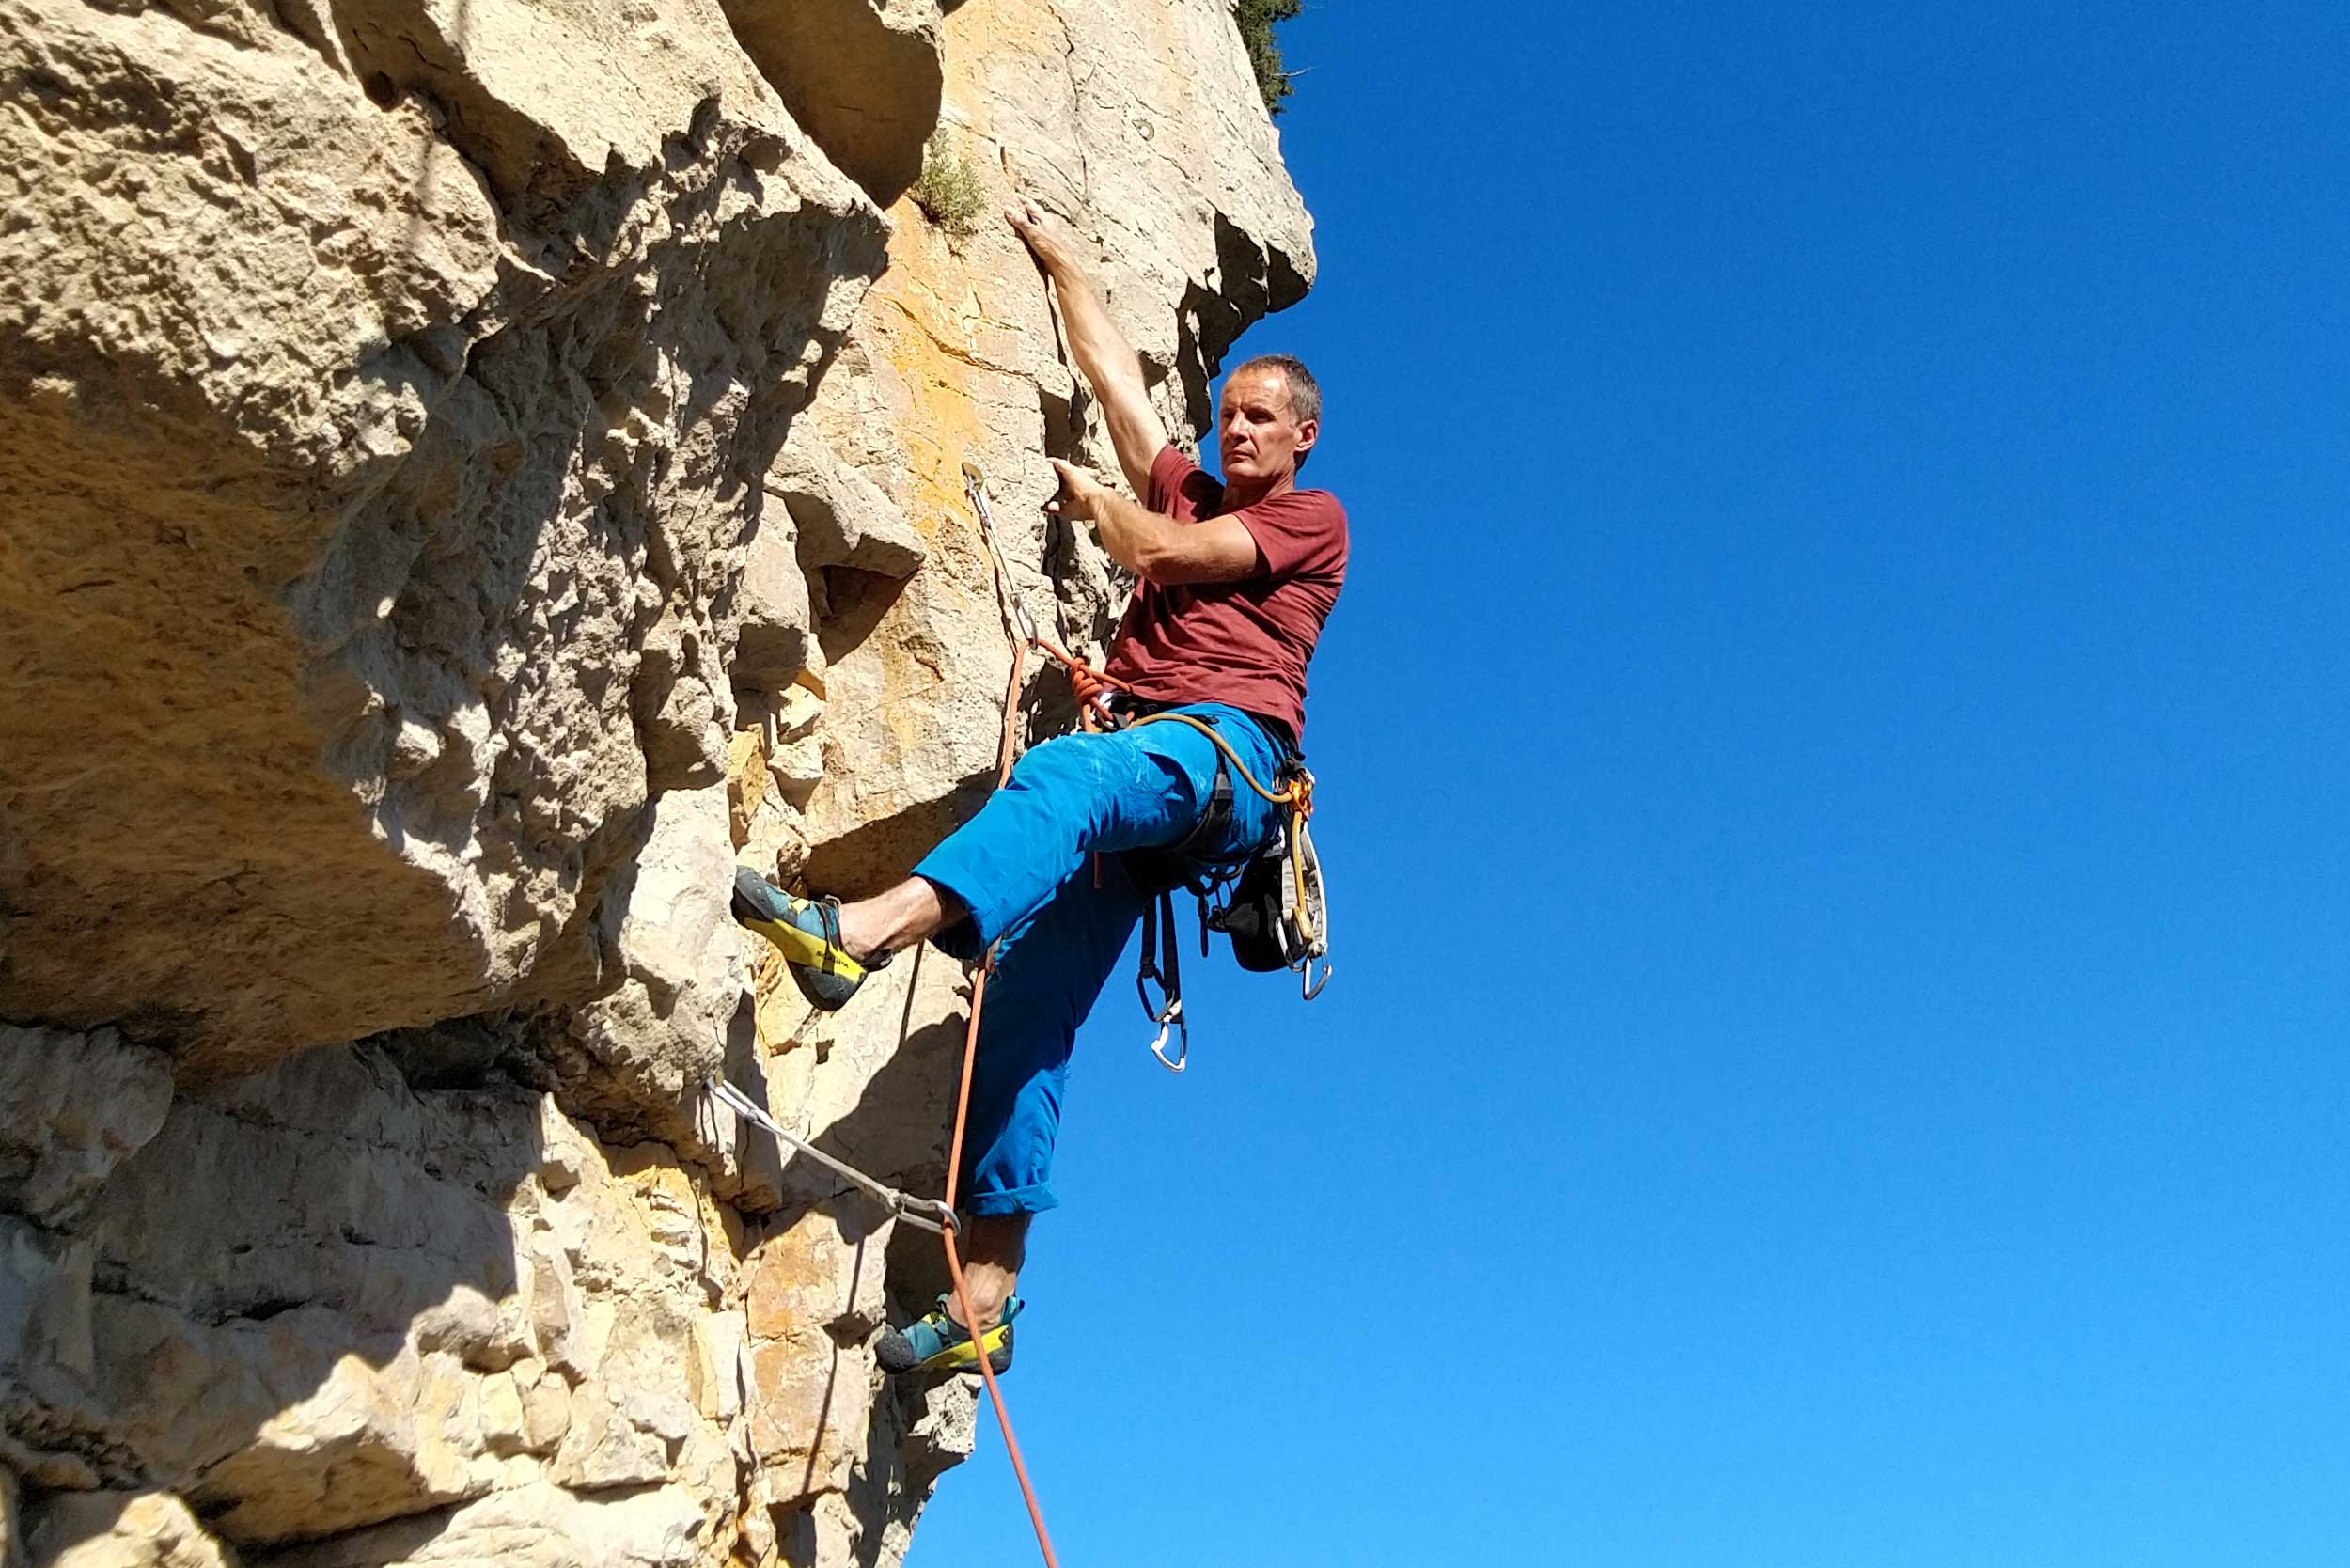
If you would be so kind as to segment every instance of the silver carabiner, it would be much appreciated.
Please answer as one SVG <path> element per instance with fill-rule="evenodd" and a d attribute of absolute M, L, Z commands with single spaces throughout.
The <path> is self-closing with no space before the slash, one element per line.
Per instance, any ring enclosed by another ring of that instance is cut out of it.
<path fill-rule="evenodd" d="M 965 459 L 962 467 L 967 495 L 980 523 L 982 534 L 1004 596 L 1009 602 L 1018 630 L 1032 647 L 1041 641 L 1037 623 L 1010 579 L 1009 565 L 993 525 L 992 512 L 983 474 L 975 463 Z"/>
<path fill-rule="evenodd" d="M 1152 1053 L 1161 1065 L 1172 1073 L 1181 1074 L 1185 1071 L 1188 1049 L 1188 1025 L 1183 1016 L 1182 1002 L 1178 999 L 1170 1004 L 1162 1014 L 1155 1015 L 1160 1027 L 1158 1035 L 1151 1045 Z M 1171 1060 L 1165 1052 L 1171 1030 L 1176 1031 L 1179 1041 L 1177 1054 Z"/>
<path fill-rule="evenodd" d="M 959 1232 L 959 1220 L 953 1209 L 942 1199 L 916 1199 L 909 1195 L 901 1195 L 902 1200 L 897 1207 L 901 1215 L 913 1222 L 942 1234 L 955 1234 Z"/>
<path fill-rule="evenodd" d="M 1301 995 L 1304 1001 L 1310 1002 L 1319 996 L 1334 973 L 1334 965 L 1325 959 L 1318 980 L 1313 974 L 1313 959 L 1309 956 L 1297 966 L 1301 977 Z"/>

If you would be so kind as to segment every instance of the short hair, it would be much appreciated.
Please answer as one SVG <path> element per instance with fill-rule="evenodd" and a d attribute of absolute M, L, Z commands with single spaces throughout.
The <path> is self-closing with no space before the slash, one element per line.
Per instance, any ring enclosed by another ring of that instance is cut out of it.
<path fill-rule="evenodd" d="M 1254 370 L 1276 370 L 1283 376 L 1288 393 L 1292 415 L 1297 421 L 1320 420 L 1321 398 L 1318 383 L 1303 362 L 1290 354 L 1259 354 L 1237 366 L 1232 374 Z"/>
<path fill-rule="evenodd" d="M 1292 355 L 1274 353 L 1252 357 L 1234 368 L 1233 375 L 1252 370 L 1275 370 L 1283 377 L 1292 417 L 1297 422 L 1318 421 L 1321 414 L 1321 398 L 1318 383 L 1302 361 Z M 1309 450 L 1299 455 L 1295 466 L 1300 472 L 1311 454 Z"/>

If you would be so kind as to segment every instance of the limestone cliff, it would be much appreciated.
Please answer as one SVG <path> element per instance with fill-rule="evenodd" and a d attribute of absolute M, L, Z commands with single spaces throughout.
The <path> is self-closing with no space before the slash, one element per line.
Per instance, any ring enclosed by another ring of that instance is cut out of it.
<path fill-rule="evenodd" d="M 929 223 L 909 192 L 932 154 L 1063 214 L 1084 238 L 1175 426 L 1198 423 L 1212 369 L 1243 326 L 1307 288 L 1311 243 L 1224 0 L 0 0 L 0 1443 L 7 1550 L 44 1564 L 717 1563 L 894 1562 L 932 1482 L 972 1441 L 968 1389 L 885 1385 L 868 1348 L 891 1302 L 936 1288 L 928 1243 L 739 1126 L 701 1092 L 720 1069 L 832 1151 L 920 1191 L 938 1189 L 964 983 L 950 964 L 898 964 L 845 1016 L 813 1015 L 725 915 L 736 863 L 851 892 L 901 870 L 984 792 L 1010 647 L 958 474 L 965 459 L 990 473 L 1029 604 L 1098 643 L 1121 592 L 1091 544 L 1042 529 L 1048 451 L 1114 468 L 1028 259 L 996 224 L 960 237 Z"/>

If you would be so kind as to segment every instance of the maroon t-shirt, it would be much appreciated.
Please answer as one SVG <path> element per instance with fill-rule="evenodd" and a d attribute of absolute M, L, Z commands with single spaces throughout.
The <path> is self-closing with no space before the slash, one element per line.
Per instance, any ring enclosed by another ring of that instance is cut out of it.
<path fill-rule="evenodd" d="M 1284 722 L 1302 738 L 1307 666 L 1342 585 L 1348 552 L 1346 515 L 1334 496 L 1319 489 L 1291 491 L 1230 513 L 1246 526 L 1259 547 L 1259 571 L 1239 582 L 1172 585 L 1139 583 L 1114 640 L 1106 670 L 1143 697 L 1163 702 L 1227 704 Z M 1222 515 L 1223 486 L 1169 445 L 1156 456 L 1150 476 L 1147 510 L 1187 523 Z"/>

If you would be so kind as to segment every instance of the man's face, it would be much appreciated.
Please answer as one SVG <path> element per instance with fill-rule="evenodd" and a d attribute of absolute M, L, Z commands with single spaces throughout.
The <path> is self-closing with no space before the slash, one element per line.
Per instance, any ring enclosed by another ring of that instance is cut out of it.
<path fill-rule="evenodd" d="M 1227 484 L 1269 481 L 1292 471 L 1318 436 L 1318 421 L 1300 422 L 1293 416 L 1285 376 L 1277 368 L 1238 371 L 1227 380 L 1221 395 L 1218 427 L 1220 458 Z"/>

